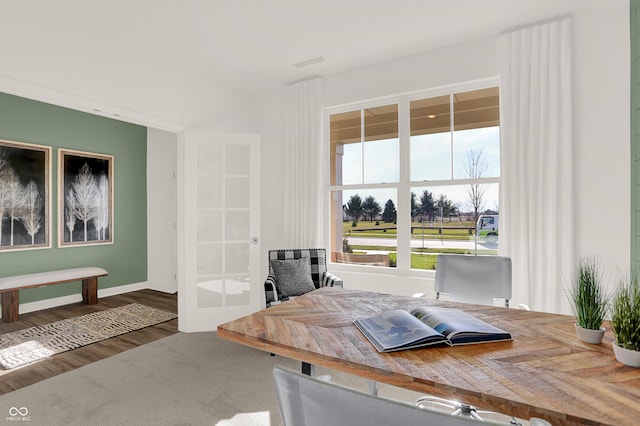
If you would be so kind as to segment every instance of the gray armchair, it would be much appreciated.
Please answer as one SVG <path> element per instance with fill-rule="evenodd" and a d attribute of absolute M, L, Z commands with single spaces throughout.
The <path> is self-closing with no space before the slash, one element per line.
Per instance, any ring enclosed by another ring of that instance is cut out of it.
<path fill-rule="evenodd" d="M 267 308 L 304 292 L 326 286 L 335 287 L 343 287 L 343 281 L 327 271 L 326 250 L 319 248 L 312 248 L 308 249 L 287 249 L 269 250 L 268 254 L 269 266 L 269 273 L 264 284 Z"/>

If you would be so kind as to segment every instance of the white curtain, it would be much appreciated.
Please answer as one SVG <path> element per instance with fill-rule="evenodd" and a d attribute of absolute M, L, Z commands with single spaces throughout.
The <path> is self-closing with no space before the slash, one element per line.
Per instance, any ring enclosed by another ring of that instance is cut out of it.
<path fill-rule="evenodd" d="M 286 88 L 286 98 L 285 171 L 283 216 L 286 224 L 284 238 L 288 248 L 318 248 L 322 226 L 322 165 L 326 156 L 321 151 L 322 81 L 319 77 L 292 84 Z"/>
<path fill-rule="evenodd" d="M 513 265 L 513 302 L 527 304 L 534 310 L 571 313 L 563 286 L 572 276 L 575 260 L 573 176 L 571 34 L 571 18 L 562 18 L 505 33 L 500 36 L 501 122 L 501 218 L 500 250 L 502 255 L 511 256 Z"/>

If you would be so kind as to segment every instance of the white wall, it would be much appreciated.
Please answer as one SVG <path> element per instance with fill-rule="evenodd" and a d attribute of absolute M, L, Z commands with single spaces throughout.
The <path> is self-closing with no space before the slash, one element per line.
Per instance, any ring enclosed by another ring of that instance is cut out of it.
<path fill-rule="evenodd" d="M 630 59 L 629 4 L 609 5 L 605 8 L 575 15 L 574 24 L 574 137 L 576 165 L 576 210 L 577 250 L 579 255 L 597 255 L 613 281 L 621 273 L 628 273 L 630 262 L 630 100 Z"/>
<path fill-rule="evenodd" d="M 627 269 L 630 253 L 629 115 L 629 19 L 628 4 L 607 4 L 601 8 L 574 16 L 574 110 L 576 157 L 576 218 L 578 255 L 599 255 L 606 270 Z M 373 99 L 384 96 L 439 87 L 498 75 L 498 54 L 496 36 L 396 60 L 350 70 L 324 77 L 324 106 L 329 107 Z M 285 226 L 279 206 L 283 199 L 281 180 L 284 166 L 282 151 L 283 132 L 282 95 L 274 95 L 260 107 L 273 121 L 265 120 L 262 124 L 263 148 L 263 189 L 262 240 L 263 250 L 280 246 L 281 229 Z M 432 273 L 416 272 L 414 276 L 398 276 L 394 270 L 387 276 L 366 273 L 366 269 L 334 264 L 331 269 L 343 278 L 346 287 L 408 295 L 418 292 L 433 295 Z"/>
<path fill-rule="evenodd" d="M 147 132 L 147 212 L 148 288 L 170 293 L 177 292 L 177 239 L 176 235 L 177 195 L 176 182 L 177 134 L 149 128 Z"/>
<path fill-rule="evenodd" d="M 324 77 L 324 107 L 329 107 L 403 93 L 439 87 L 474 80 L 497 76 L 497 38 L 488 38 L 406 57 L 396 60 L 354 69 Z"/>
<path fill-rule="evenodd" d="M 267 252 L 271 249 L 287 248 L 284 243 L 283 230 L 285 226 L 282 207 L 286 195 L 283 191 L 284 170 L 286 166 L 284 162 L 284 127 L 285 123 L 284 110 L 285 101 L 284 88 L 276 88 L 262 95 L 253 102 L 261 113 L 256 118 L 260 127 L 261 141 L 262 145 L 261 154 L 261 225 L 261 275 L 266 278 L 268 271 Z"/>

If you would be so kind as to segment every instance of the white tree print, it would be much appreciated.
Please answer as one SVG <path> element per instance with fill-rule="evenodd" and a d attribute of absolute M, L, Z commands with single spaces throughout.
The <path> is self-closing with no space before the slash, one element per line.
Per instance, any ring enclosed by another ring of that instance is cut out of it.
<path fill-rule="evenodd" d="M 0 140 L 0 250 L 12 250 L 40 245 L 44 246 L 48 244 L 48 210 L 44 207 L 48 204 L 47 184 L 49 149 L 45 147 Z"/>
<path fill-rule="evenodd" d="M 3 224 L 6 213 L 8 202 L 8 185 L 10 165 L 7 159 L 6 153 L 2 150 L 0 150 L 0 246 L 2 242 L 2 234 Z"/>
<path fill-rule="evenodd" d="M 98 235 L 98 239 L 102 240 L 106 240 L 106 232 L 105 232 L 109 225 L 109 184 L 108 177 L 102 172 L 97 179 L 97 194 L 95 206 L 95 214 L 93 219 L 93 223 Z"/>
<path fill-rule="evenodd" d="M 88 235 L 87 231 L 88 223 L 95 215 L 96 200 L 98 196 L 98 189 L 91 169 L 86 162 L 81 168 L 78 174 L 74 176 L 70 191 L 71 195 L 74 199 L 76 218 L 83 222 L 84 242 L 88 241 Z"/>
<path fill-rule="evenodd" d="M 76 211 L 75 199 L 72 194 L 70 190 L 65 197 L 65 225 L 69 231 L 70 239 L 69 237 L 70 242 L 73 242 L 73 231 L 75 227 L 76 221 L 76 216 L 75 209 Z"/>
<path fill-rule="evenodd" d="M 19 215 L 19 219 L 27 232 L 31 237 L 31 245 L 35 244 L 35 236 L 40 229 L 42 224 L 41 210 L 43 201 L 41 197 L 36 183 L 32 180 L 26 185 L 28 186 L 22 188 L 23 194 L 21 198 L 24 203 Z"/>
<path fill-rule="evenodd" d="M 59 245 L 100 244 L 113 241 L 111 231 L 113 218 L 112 203 L 113 186 L 112 175 L 112 165 L 113 157 L 104 155 L 60 150 L 60 163 L 63 168 L 61 172 L 61 190 L 64 194 L 64 198 L 59 215 Z"/>
<path fill-rule="evenodd" d="M 24 199 L 25 193 L 20 182 L 18 177 L 13 168 L 9 168 L 4 177 L 6 194 L 6 209 L 7 215 L 10 221 L 10 246 L 14 246 L 14 234 L 15 222 L 20 218 L 25 201 Z"/>

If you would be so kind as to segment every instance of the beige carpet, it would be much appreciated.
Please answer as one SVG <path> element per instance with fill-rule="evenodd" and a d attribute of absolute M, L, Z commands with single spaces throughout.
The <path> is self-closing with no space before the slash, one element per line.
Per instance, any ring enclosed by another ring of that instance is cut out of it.
<path fill-rule="evenodd" d="M 297 369 L 300 363 L 278 356 L 271 357 L 266 353 L 218 338 L 215 333 L 179 333 L 43 381 L 0 397 L 0 421 L 6 419 L 6 424 L 55 425 L 222 425 L 245 426 L 280 425 L 281 421 L 273 388 L 272 367 L 277 364 Z M 331 374 L 335 382 L 367 391 L 368 381 L 350 375 L 319 369 L 318 374 Z M 412 402 L 419 394 L 390 386 L 380 385 L 380 395 Z"/>

